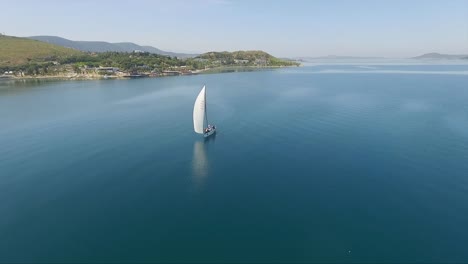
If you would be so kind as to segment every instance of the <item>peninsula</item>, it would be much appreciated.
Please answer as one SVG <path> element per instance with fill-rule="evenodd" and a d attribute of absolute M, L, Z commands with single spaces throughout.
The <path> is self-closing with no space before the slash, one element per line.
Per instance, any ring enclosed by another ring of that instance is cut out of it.
<path fill-rule="evenodd" d="M 174 57 L 137 50 L 130 52 L 86 52 L 53 44 L 27 38 L 23 38 L 0 35 L 0 76 L 4 78 L 61 78 L 84 79 L 109 78 L 129 78 L 195 74 L 225 67 L 252 68 L 278 67 L 289 66 L 300 66 L 297 62 L 279 59 L 263 51 L 210 52 L 193 57 L 183 58 Z"/>

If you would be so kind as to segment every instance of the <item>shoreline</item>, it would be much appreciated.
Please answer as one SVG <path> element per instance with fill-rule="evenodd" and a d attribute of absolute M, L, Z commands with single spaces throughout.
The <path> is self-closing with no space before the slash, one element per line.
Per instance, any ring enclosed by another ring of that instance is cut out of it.
<path fill-rule="evenodd" d="M 20 76 L 22 77 L 8 75 L 4 75 L 0 76 L 0 81 L 4 80 L 6 81 L 39 80 L 68 80 L 72 81 L 87 80 L 127 80 L 131 79 L 152 78 L 186 76 L 202 74 L 215 74 L 219 73 L 240 72 L 247 72 L 265 70 L 270 70 L 280 68 L 299 67 L 303 65 L 299 65 L 297 66 L 267 66 L 263 67 L 255 66 L 224 66 L 199 70 L 195 70 L 190 73 L 173 75 L 160 75 L 152 76 L 149 74 L 142 74 L 142 76 L 132 77 L 125 76 L 121 75 L 101 75 L 91 74 L 87 75 L 85 74 L 63 75 L 51 75 L 29 76 Z"/>

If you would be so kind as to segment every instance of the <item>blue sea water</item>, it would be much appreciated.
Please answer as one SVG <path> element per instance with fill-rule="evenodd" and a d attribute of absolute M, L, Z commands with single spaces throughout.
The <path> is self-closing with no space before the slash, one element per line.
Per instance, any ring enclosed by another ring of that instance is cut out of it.
<path fill-rule="evenodd" d="M 468 65 L 357 65 L 310 65 L 302 67 L 259 71 L 131 80 L 75 81 L 0 81 L 0 262 L 334 262 L 468 262 Z M 193 132 L 192 115 L 193 103 L 203 84 L 207 86 L 208 119 L 219 128 L 217 135 L 207 140 Z"/>

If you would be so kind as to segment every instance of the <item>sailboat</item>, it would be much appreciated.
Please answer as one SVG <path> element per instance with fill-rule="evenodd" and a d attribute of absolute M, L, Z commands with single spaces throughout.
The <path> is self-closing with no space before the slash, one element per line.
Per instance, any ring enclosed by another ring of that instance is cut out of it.
<path fill-rule="evenodd" d="M 206 89 L 205 84 L 197 97 L 194 104 L 193 115 L 194 131 L 199 134 L 203 134 L 205 138 L 210 136 L 216 133 L 216 128 L 214 125 L 210 125 L 208 122 L 207 116 L 206 99 Z M 205 128 L 205 122 L 207 126 Z"/>

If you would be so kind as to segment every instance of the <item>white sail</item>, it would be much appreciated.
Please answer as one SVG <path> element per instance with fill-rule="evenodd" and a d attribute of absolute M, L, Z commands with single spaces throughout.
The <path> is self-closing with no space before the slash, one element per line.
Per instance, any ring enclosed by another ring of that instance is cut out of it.
<path fill-rule="evenodd" d="M 203 134 L 204 132 L 205 107 L 206 105 L 205 103 L 205 87 L 204 85 L 201 91 L 196 99 L 194 106 L 193 112 L 193 116 L 194 130 L 196 133 Z"/>

